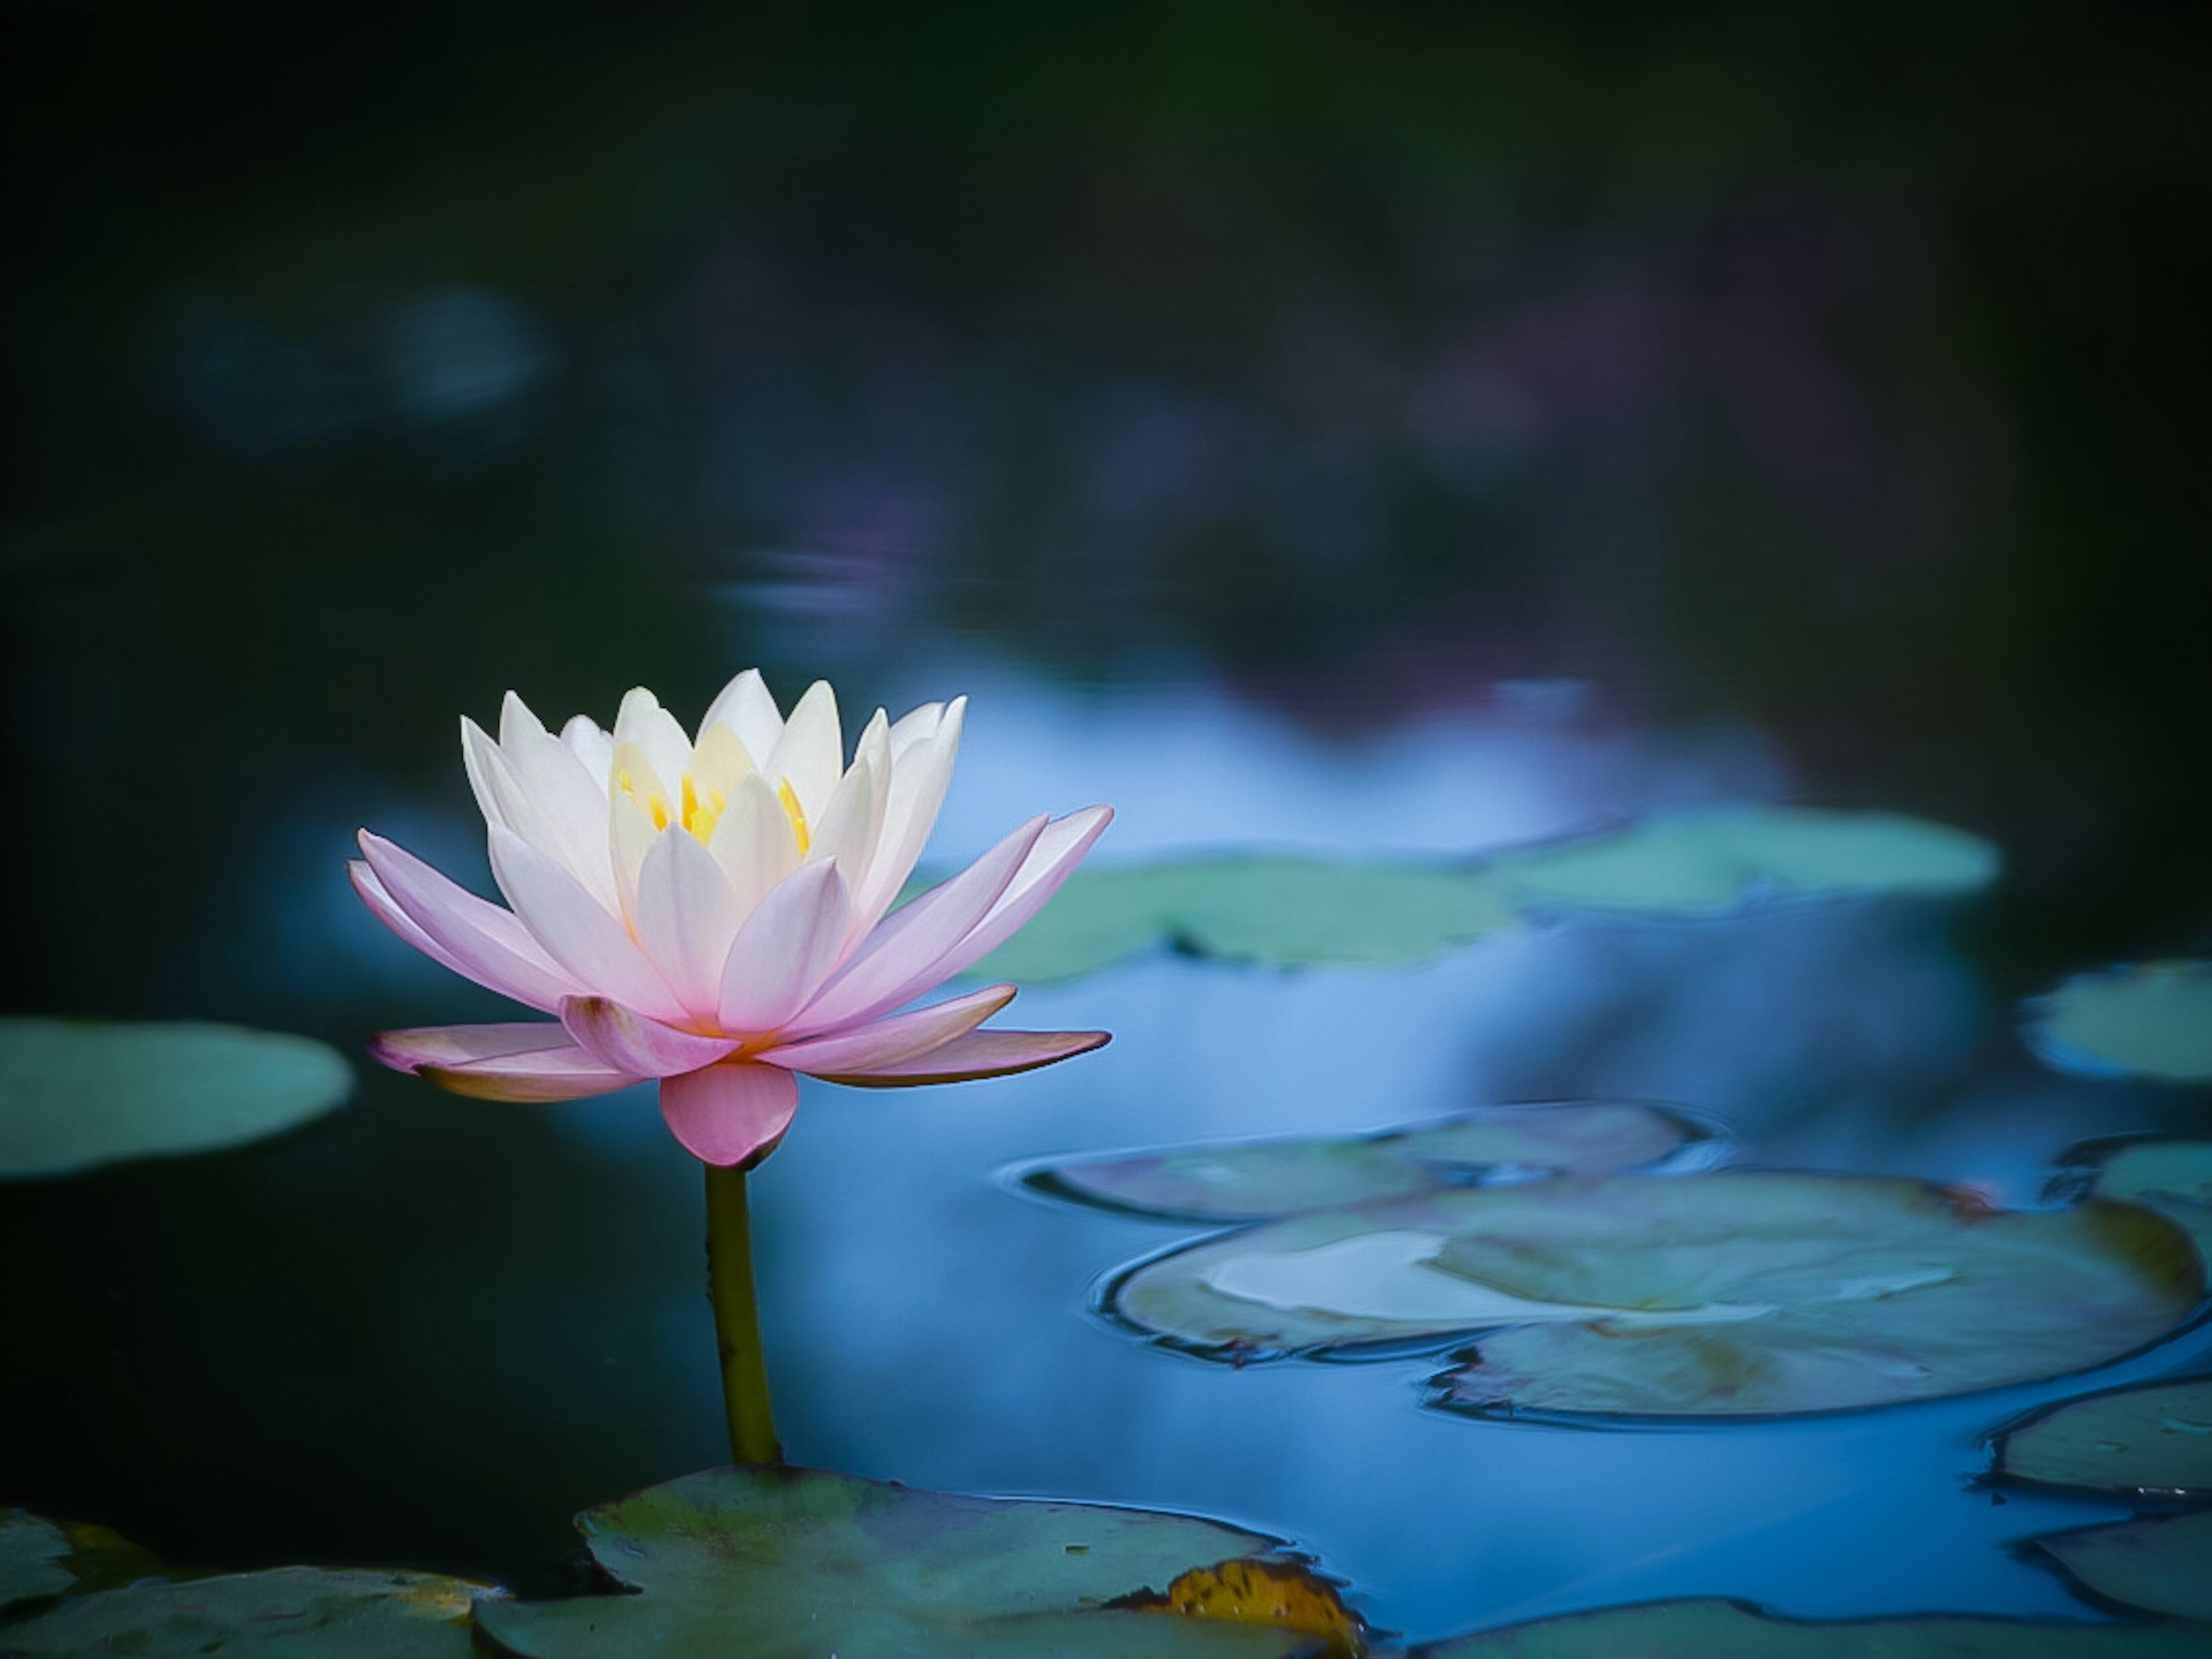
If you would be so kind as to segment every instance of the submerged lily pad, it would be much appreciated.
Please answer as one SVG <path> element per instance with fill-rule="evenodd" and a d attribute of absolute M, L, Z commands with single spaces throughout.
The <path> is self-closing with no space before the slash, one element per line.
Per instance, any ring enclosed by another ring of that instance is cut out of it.
<path fill-rule="evenodd" d="M 1739 1603 L 1716 1598 L 1603 1608 L 1478 1633 L 1421 1647 L 1419 1659 L 2178 1659 L 2204 1654 L 2212 1631 L 2185 1626 L 2068 1625 L 1966 1616 L 1933 1616 L 1819 1624 L 1778 1619 Z"/>
<path fill-rule="evenodd" d="M 2185 1237 L 2150 1211 L 2098 1201 L 2060 1212 L 1993 1212 L 1923 1182 L 1882 1177 L 1732 1172 L 1667 1179 L 1556 1180 L 1486 1189 L 1439 1189 L 1299 1215 L 1177 1249 L 1130 1269 L 1109 1291 L 1109 1311 L 1138 1328 L 1204 1355 L 1241 1361 L 1372 1344 L 1400 1345 L 1490 1329 L 1478 1358 L 1450 1374 L 1438 1404 L 1569 1413 L 1731 1415 L 1838 1410 L 1964 1392 L 2075 1370 L 2115 1358 L 2161 1335 L 2189 1314 L 2203 1290 L 2202 1269 Z"/>
<path fill-rule="evenodd" d="M 1255 856 L 1077 871 L 1037 916 L 974 969 L 983 976 L 1032 982 L 1069 978 L 1098 969 L 1167 939 L 1194 955 L 1285 966 L 1322 963 L 1388 963 L 1414 961 L 1511 925 L 1517 913 L 1494 880 L 1479 866 L 1437 864 L 1355 864 L 1285 856 Z"/>
<path fill-rule="evenodd" d="M 2080 975 L 2028 1004 L 2026 1034 L 2030 1045 L 2046 1063 L 2065 1071 L 2096 1076 L 2130 1075 L 2176 1082 L 2212 1082 L 2212 962 L 2166 961 Z"/>
<path fill-rule="evenodd" d="M 1703 912 L 1726 909 L 1754 893 L 1950 895 L 1975 891 L 1995 879 L 2002 860 L 1994 845 L 1964 830 L 1901 815 L 1782 806 L 1734 806 L 1658 813 L 1622 831 L 1501 856 L 1492 867 L 1515 890 L 1536 901 L 1609 909 Z"/>
<path fill-rule="evenodd" d="M 1487 1172 L 1604 1175 L 1654 1164 L 1711 1133 L 1680 1114 L 1642 1102 L 1592 1102 L 1482 1106 L 1425 1124 L 1360 1135 L 1310 1136 L 1245 1142 L 1201 1143 L 1148 1154 L 1057 1161 L 1027 1171 L 1028 1183 L 1050 1194 L 1110 1208 L 1196 1221 L 1255 1219 L 1407 1193 L 1440 1184 L 1473 1184 Z"/>
<path fill-rule="evenodd" d="M 14 1510 L 0 1518 L 0 1607 L 66 1590 L 75 1583 L 75 1574 L 64 1565 L 73 1550 L 66 1533 L 53 1523 L 22 1510 Z"/>
<path fill-rule="evenodd" d="M 595 1560 L 642 1594 L 537 1603 L 484 1603 L 477 1621 L 502 1648 L 529 1659 L 648 1652 L 669 1659 L 728 1655 L 738 1633 L 748 1659 L 809 1659 L 831 1653 L 972 1659 L 1049 1654 L 1066 1659 L 1180 1659 L 1189 1655 L 1249 1659 L 1332 1650 L 1328 1636 L 1119 1605 L 1152 1591 L 1155 1601 L 1192 1569 L 1270 1550 L 1272 1540 L 1189 1517 L 1073 1504 L 986 1499 L 936 1493 L 811 1470 L 738 1468 L 689 1476 L 586 1512 L 579 1522 Z"/>
<path fill-rule="evenodd" d="M 0 1018 L 0 1176 L 41 1176 L 70 1172 L 121 1159 L 219 1149 L 249 1142 L 296 1126 L 337 1107 L 352 1090 L 352 1073 L 344 1059 L 327 1045 L 298 1036 L 203 1024 L 133 1024 Z"/>
<path fill-rule="evenodd" d="M 2151 1517 L 2040 1538 L 2037 1542 L 2092 1591 L 2127 1606 L 2187 1619 L 2212 1621 L 2212 1512 L 2202 1511 L 2170 1516 Z M 2208 1649 L 2212 1649 L 2212 1627 L 2203 1632 Z"/>
<path fill-rule="evenodd" d="M 289 1568 L 181 1581 L 143 1583 L 83 1596 L 0 1630 L 0 1652 L 28 1659 L 71 1659 L 88 1654 L 131 1654 L 140 1659 L 194 1659 L 210 1653 L 313 1654 L 319 1659 L 465 1659 L 472 1650 L 470 1619 L 474 1599 L 495 1593 L 488 1585 L 422 1572 Z"/>
<path fill-rule="evenodd" d="M 2069 1401 L 2000 1438 L 1996 1468 L 2010 1478 L 2045 1484 L 2124 1491 L 2212 1492 L 2212 1378 L 2130 1389 Z"/>

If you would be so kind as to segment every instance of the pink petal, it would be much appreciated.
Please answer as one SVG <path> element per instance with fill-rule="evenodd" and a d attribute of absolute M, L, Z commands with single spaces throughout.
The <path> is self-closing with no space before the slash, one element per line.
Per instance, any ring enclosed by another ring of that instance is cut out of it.
<path fill-rule="evenodd" d="M 772 1152 L 789 1126 L 798 1101 L 798 1081 L 788 1071 L 748 1062 L 732 1062 L 665 1079 L 659 1086 L 663 1117 L 679 1142 L 702 1162 L 718 1165 L 752 1164 Z"/>
<path fill-rule="evenodd" d="M 918 1056 L 860 1071 L 812 1073 L 832 1082 L 865 1087 L 902 1087 L 955 1082 L 1011 1074 L 1046 1066 L 1103 1046 L 1111 1037 L 1104 1031 L 1042 1032 L 1008 1030 L 975 1030 Z"/>
<path fill-rule="evenodd" d="M 641 1016 L 603 997 L 574 997 L 563 1002 L 561 1010 L 562 1025 L 575 1042 L 609 1066 L 634 1076 L 664 1078 L 715 1063 L 739 1046 L 735 1039 L 704 1036 L 676 1030 Z"/>
<path fill-rule="evenodd" d="M 489 835 L 495 877 L 531 935 L 574 977 L 571 991 L 605 995 L 657 1018 L 681 1018 L 684 1011 L 665 981 L 629 935 L 623 923 L 600 906 L 575 878 L 538 849 L 501 826 L 492 826 Z"/>
<path fill-rule="evenodd" d="M 842 958 L 849 913 L 849 895 L 843 878 L 834 863 L 805 866 L 770 890 L 741 927 L 730 951 L 722 981 L 720 1006 L 721 1030 L 745 1034 L 776 1031 L 803 1007 Z"/>
<path fill-rule="evenodd" d="M 416 1074 L 452 1092 L 474 1097 L 513 1102 L 543 1103 L 610 1093 L 647 1080 L 611 1068 L 580 1048 L 565 1043 L 558 1047 L 531 1049 L 451 1064 L 427 1061 L 415 1066 Z"/>
<path fill-rule="evenodd" d="M 857 1024 L 893 1009 L 939 983 L 945 975 L 931 976 L 931 967 L 944 952 L 957 945 L 990 912 L 1029 854 L 1048 821 L 1041 817 L 1028 821 L 964 871 L 892 914 L 871 933 L 850 963 L 792 1025 L 793 1036 L 811 1036 Z"/>
<path fill-rule="evenodd" d="M 379 1033 L 368 1045 L 372 1057 L 395 1070 L 411 1072 L 424 1065 L 453 1066 L 483 1060 L 574 1047 L 573 1040 L 561 1024 L 544 1021 L 405 1029 Z"/>
<path fill-rule="evenodd" d="M 929 1007 L 876 1021 L 855 1030 L 769 1048 L 758 1056 L 763 1061 L 802 1073 L 818 1073 L 868 1071 L 916 1057 L 967 1033 L 1006 1006 L 1016 995 L 1014 986 L 1004 983 Z"/>
<path fill-rule="evenodd" d="M 1025 925 L 1060 887 L 1112 821 L 1111 807 L 1096 805 L 1069 815 L 1049 824 L 1000 899 L 975 929 L 932 967 L 938 983 L 975 963 Z"/>
<path fill-rule="evenodd" d="M 468 976 L 457 961 L 402 911 L 365 860 L 353 860 L 347 862 L 347 873 L 356 890 L 371 913 L 405 943 L 448 970 Z"/>
<path fill-rule="evenodd" d="M 529 1006 L 552 1012 L 563 997 L 585 988 L 549 955 L 514 914 L 465 891 L 428 865 L 382 838 L 364 830 L 358 836 L 361 848 L 384 893 L 410 922 L 441 948 L 441 960 L 477 983 Z"/>

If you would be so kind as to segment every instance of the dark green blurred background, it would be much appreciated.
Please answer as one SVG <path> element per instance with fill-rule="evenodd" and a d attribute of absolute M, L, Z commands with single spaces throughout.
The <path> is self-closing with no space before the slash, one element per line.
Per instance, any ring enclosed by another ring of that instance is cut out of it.
<path fill-rule="evenodd" d="M 2207 466 L 2207 13 L 2194 7 L 1139 4 L 958 8 L 43 3 L 7 13 L 6 678 L 14 1008 L 278 1023 L 343 1044 L 397 1018 L 495 1017 L 489 999 L 398 995 L 251 902 L 328 881 L 364 818 L 441 859 L 458 844 L 394 802 L 465 811 L 453 723 L 516 685 L 556 719 L 645 682 L 687 714 L 750 662 L 787 697 L 818 672 L 863 710 L 921 663 L 971 653 L 1088 687 L 1211 679 L 1333 738 L 1571 680 L 1587 720 L 1633 732 L 1740 721 L 1776 736 L 1814 799 L 1923 812 L 1992 836 L 2010 861 L 1978 946 L 2000 1003 L 2080 966 L 2204 948 L 2212 923 L 2212 466 Z M 655 1341 L 630 1290 L 646 1261 L 690 1273 L 693 1219 L 571 1143 L 381 1079 L 353 1124 L 249 1157 L 129 1170 L 5 1194 L 7 1237 L 33 1252 L 1 1413 L 18 1497 L 243 1561 L 306 1550 L 514 1571 L 558 1549 L 565 1509 L 712 1455 L 710 1352 L 701 1340 L 681 1431 L 652 1422 L 665 1377 L 605 1370 Z M 471 1300 L 476 1285 L 562 1286 L 559 1309 Z M 458 1494 L 424 1512 L 404 1486 L 445 1472 Z M 407 1449 L 330 1447 L 404 1420 Z M 623 1217 L 618 1253 L 578 1216 Z"/>

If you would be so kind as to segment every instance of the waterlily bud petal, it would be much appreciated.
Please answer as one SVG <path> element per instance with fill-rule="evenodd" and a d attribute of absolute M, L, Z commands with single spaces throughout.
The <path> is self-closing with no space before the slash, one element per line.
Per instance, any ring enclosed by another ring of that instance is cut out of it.
<path fill-rule="evenodd" d="M 849 912 L 849 893 L 834 863 L 805 866 L 769 893 L 738 931 L 724 971 L 720 1005 L 720 1029 L 737 1034 L 768 1033 L 780 1029 L 802 1008 L 842 959 Z"/>
<path fill-rule="evenodd" d="M 665 1077 L 712 1064 L 732 1053 L 738 1045 L 735 1039 L 704 1036 L 669 1028 L 602 997 L 582 997 L 566 1000 L 561 1010 L 562 1025 L 577 1043 L 613 1069 L 637 1077 Z"/>
<path fill-rule="evenodd" d="M 722 1166 L 751 1164 L 772 1151 L 789 1127 L 799 1093 L 795 1076 L 776 1067 L 751 1063 L 726 1062 L 662 1080 L 659 1100 L 665 1121 L 679 1142 L 702 1162 Z"/>
<path fill-rule="evenodd" d="M 973 1030 L 1008 1005 L 1017 994 L 1015 986 L 1002 983 L 934 1006 L 874 1021 L 855 1030 L 791 1043 L 762 1052 L 759 1059 L 798 1072 L 818 1074 L 867 1071 L 920 1056 Z"/>
<path fill-rule="evenodd" d="M 1041 1067 L 1103 1046 L 1111 1037 L 1104 1031 L 1035 1032 L 978 1030 L 917 1056 L 862 1071 L 815 1073 L 826 1080 L 856 1086 L 887 1088 L 928 1085 L 1007 1075 Z"/>

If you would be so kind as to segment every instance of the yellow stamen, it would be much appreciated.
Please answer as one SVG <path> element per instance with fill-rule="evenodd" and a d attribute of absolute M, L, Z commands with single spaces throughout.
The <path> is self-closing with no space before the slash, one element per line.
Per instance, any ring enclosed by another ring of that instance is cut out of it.
<path fill-rule="evenodd" d="M 779 785 L 778 798 L 791 822 L 796 838 L 799 850 L 802 857 L 808 852 L 811 842 L 811 833 L 804 811 L 790 781 L 787 780 Z"/>

